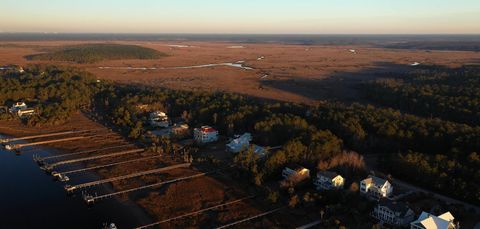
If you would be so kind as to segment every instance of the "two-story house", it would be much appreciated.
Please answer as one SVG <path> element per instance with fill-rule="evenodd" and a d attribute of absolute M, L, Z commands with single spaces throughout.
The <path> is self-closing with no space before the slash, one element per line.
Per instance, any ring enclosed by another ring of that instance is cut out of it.
<path fill-rule="evenodd" d="M 227 144 L 226 145 L 226 149 L 228 152 L 237 153 L 247 149 L 250 145 L 250 141 L 252 141 L 252 137 L 250 133 L 244 133 L 244 134 L 240 136 L 235 136 L 237 137 L 233 139 Z"/>
<path fill-rule="evenodd" d="M 310 177 L 310 173 L 309 169 L 303 167 L 295 164 L 291 164 L 287 166 L 286 166 L 282 172 L 282 176 L 287 180 L 297 181 L 298 182 L 306 179 Z"/>
<path fill-rule="evenodd" d="M 375 176 L 369 175 L 368 177 L 360 182 L 360 193 L 365 194 L 371 197 L 378 198 L 383 198 L 388 197 L 392 194 L 393 190 L 393 188 L 391 184 L 387 180 L 379 178 Z"/>
<path fill-rule="evenodd" d="M 459 228 L 458 224 L 454 224 L 454 219 L 453 215 L 449 212 L 444 213 L 438 216 L 436 216 L 426 212 L 422 212 L 418 219 L 417 220 L 410 223 L 410 228 L 413 229 L 457 229 Z"/>
<path fill-rule="evenodd" d="M 218 135 L 219 135 L 218 131 L 213 128 L 209 126 L 202 126 L 202 127 L 194 129 L 194 140 L 198 143 L 207 143 L 214 142 L 218 140 Z"/>
<path fill-rule="evenodd" d="M 384 223 L 395 226 L 406 226 L 414 220 L 415 214 L 406 204 L 392 201 L 390 200 L 382 199 L 375 207 L 371 215 L 375 218 Z"/>
<path fill-rule="evenodd" d="M 149 120 L 151 125 L 155 127 L 161 127 L 165 128 L 169 127 L 170 123 L 168 116 L 167 117 L 166 113 L 160 111 L 156 111 L 151 113 L 150 114 Z"/>
<path fill-rule="evenodd" d="M 325 171 L 319 171 L 315 180 L 314 181 L 314 185 L 316 186 L 317 190 L 326 190 L 339 189 L 343 188 L 344 184 L 344 178 L 336 173 L 337 172 Z"/>

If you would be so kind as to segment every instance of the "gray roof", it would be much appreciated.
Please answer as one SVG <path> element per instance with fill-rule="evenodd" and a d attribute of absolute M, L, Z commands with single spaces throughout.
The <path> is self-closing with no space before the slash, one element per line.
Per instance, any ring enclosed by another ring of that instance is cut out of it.
<path fill-rule="evenodd" d="M 288 164 L 286 167 L 298 172 L 299 171 L 303 170 L 304 169 L 306 168 L 297 164 L 291 163 L 292 164 Z"/>
<path fill-rule="evenodd" d="M 324 177 L 328 177 L 326 178 L 332 179 L 336 177 L 337 176 L 339 175 L 335 172 L 329 171 L 320 171 L 317 173 L 317 177 L 323 176 Z"/>
<path fill-rule="evenodd" d="M 382 186 L 383 185 L 387 182 L 387 180 L 371 175 L 370 174 L 367 178 L 367 179 L 371 179 L 372 182 L 376 185 Z"/>
<path fill-rule="evenodd" d="M 405 203 L 393 201 L 386 199 L 381 199 L 378 204 L 378 206 L 381 206 L 386 207 L 392 211 L 395 212 L 399 212 L 401 217 L 405 216 L 410 209 Z"/>

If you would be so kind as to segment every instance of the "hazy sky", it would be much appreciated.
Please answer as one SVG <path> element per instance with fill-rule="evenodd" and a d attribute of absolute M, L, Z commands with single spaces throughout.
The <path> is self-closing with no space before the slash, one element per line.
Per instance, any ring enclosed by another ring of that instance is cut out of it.
<path fill-rule="evenodd" d="M 480 33 L 480 0 L 0 0 L 0 32 L 47 32 L 140 33 L 321 33 L 377 33 Z"/>

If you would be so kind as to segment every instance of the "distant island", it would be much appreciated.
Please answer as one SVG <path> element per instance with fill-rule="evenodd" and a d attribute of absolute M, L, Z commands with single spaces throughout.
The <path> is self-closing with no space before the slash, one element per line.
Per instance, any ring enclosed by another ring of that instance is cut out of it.
<path fill-rule="evenodd" d="M 100 61 L 109 60 L 132 59 L 158 59 L 167 55 L 156 50 L 134 45 L 112 44 L 82 44 L 84 45 L 67 46 L 60 50 L 47 53 L 31 55 L 24 57 L 29 60 L 59 61 L 67 61 L 79 63 L 95 63 Z"/>

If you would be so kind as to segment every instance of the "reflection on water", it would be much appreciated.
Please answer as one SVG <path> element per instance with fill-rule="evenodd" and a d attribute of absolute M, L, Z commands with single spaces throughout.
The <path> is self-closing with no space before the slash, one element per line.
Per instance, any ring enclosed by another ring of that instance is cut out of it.
<path fill-rule="evenodd" d="M 70 228 L 101 228 L 104 222 L 115 222 L 119 228 L 131 228 L 141 224 L 136 222 L 128 207 L 119 202 L 114 199 L 109 199 L 100 202 L 92 207 L 87 207 L 81 199 L 79 193 L 75 196 L 68 196 L 63 189 L 63 184 L 57 181 L 54 181 L 52 177 L 39 169 L 38 165 L 32 160 L 33 153 L 43 156 L 48 156 L 50 152 L 43 150 L 31 150 L 21 155 L 17 155 L 13 152 L 4 150 L 1 146 L 0 154 L 0 229 L 21 228 L 57 228 L 61 229 Z M 76 177 L 73 182 L 78 183 L 82 182 L 87 179 L 88 174 L 83 177 Z"/>
<path fill-rule="evenodd" d="M 133 70 L 166 70 L 183 69 L 187 69 L 204 68 L 220 66 L 226 66 L 244 69 L 245 70 L 253 70 L 253 68 L 244 65 L 245 61 L 238 61 L 234 63 L 219 63 L 211 64 L 197 65 L 189 66 L 169 67 L 118 67 L 110 67 L 106 66 L 102 67 L 97 67 L 100 69 L 114 69 Z"/>

